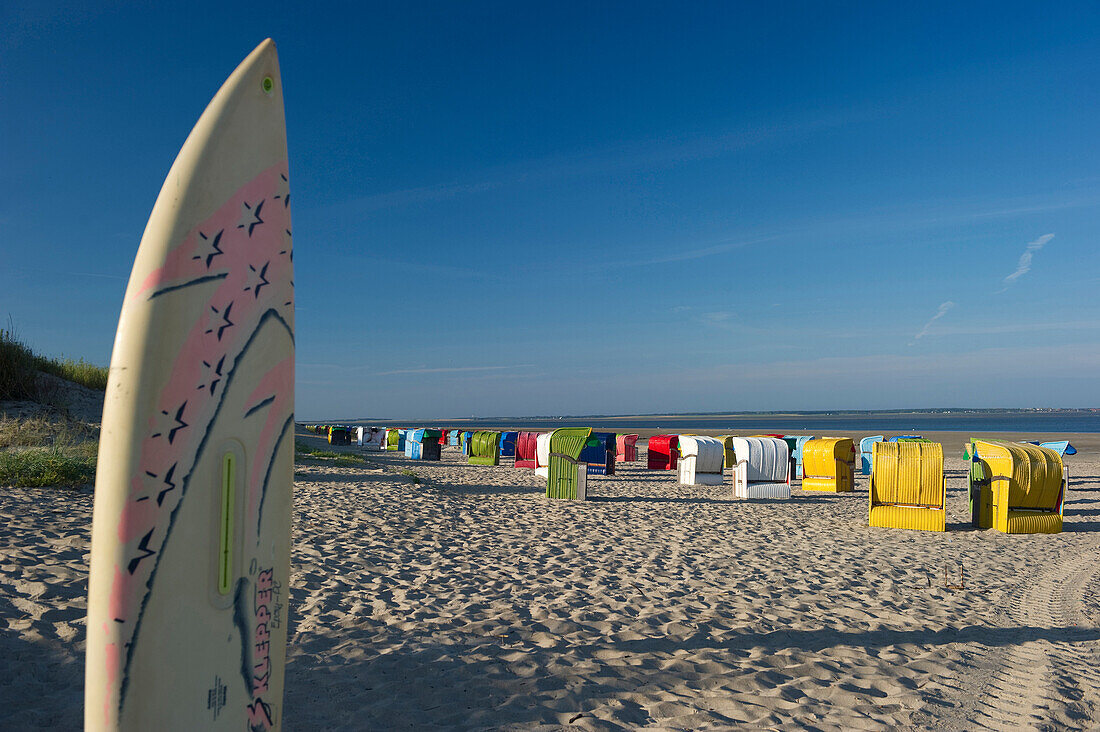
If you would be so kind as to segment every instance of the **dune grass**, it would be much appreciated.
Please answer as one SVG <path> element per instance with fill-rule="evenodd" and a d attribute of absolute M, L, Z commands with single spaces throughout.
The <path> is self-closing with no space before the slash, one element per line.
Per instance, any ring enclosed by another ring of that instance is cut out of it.
<path fill-rule="evenodd" d="M 94 483 L 96 470 L 96 447 L 92 442 L 73 447 L 35 447 L 0 451 L 0 486 L 41 487 L 71 487 Z"/>
<path fill-rule="evenodd" d="M 355 465 L 365 463 L 365 458 L 355 453 L 341 452 L 312 447 L 304 442 L 297 440 L 295 442 L 295 458 L 300 459 L 333 460 L 336 464 L 343 465 Z"/>
<path fill-rule="evenodd" d="M 108 368 L 94 365 L 82 359 L 52 359 L 38 356 L 9 329 L 0 329 L 0 400 L 25 400 L 44 401 L 43 390 L 38 378 L 39 372 L 49 373 L 92 389 L 102 391 L 106 389 Z"/>

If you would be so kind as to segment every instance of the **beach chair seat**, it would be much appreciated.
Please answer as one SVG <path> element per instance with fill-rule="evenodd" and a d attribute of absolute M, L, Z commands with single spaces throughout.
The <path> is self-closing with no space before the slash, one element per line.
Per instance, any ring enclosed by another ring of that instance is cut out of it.
<path fill-rule="evenodd" d="M 485 465 L 494 466 L 499 464 L 500 433 L 495 431 L 476 431 L 469 440 L 469 451 L 467 463 L 471 465 Z"/>
<path fill-rule="evenodd" d="M 552 433 L 539 433 L 536 438 L 536 457 L 535 474 L 541 477 L 548 478 L 549 474 L 550 454 L 550 444 Z"/>
<path fill-rule="evenodd" d="M 549 467 L 546 497 L 573 500 L 587 500 L 587 464 L 580 459 L 581 454 L 592 433 L 590 428 L 563 428 L 552 432 L 549 442 Z"/>
<path fill-rule="evenodd" d="M 647 469 L 656 470 L 676 470 L 678 458 L 678 442 L 679 436 L 665 434 L 649 437 L 647 445 Z"/>
<path fill-rule="evenodd" d="M 722 485 L 724 478 L 724 467 L 725 451 L 723 442 L 717 438 L 702 436 L 687 436 L 681 435 L 678 441 L 680 456 L 678 463 L 679 484 L 688 485 Z"/>
<path fill-rule="evenodd" d="M 787 444 L 782 439 L 771 437 L 733 437 L 732 442 L 737 461 L 734 467 L 734 498 L 776 498 L 787 499 L 791 497 L 789 456 Z"/>
<path fill-rule="evenodd" d="M 802 446 L 802 459 L 803 467 L 802 490 L 848 492 L 854 490 L 854 446 L 851 438 L 818 438 L 805 441 Z"/>
<path fill-rule="evenodd" d="M 1068 483 L 1060 455 L 1052 449 L 1034 445 L 991 440 L 972 440 L 969 451 L 972 457 L 969 481 L 973 525 L 978 528 L 993 528 L 1004 533 L 1061 533 L 1063 525 L 1064 506 Z"/>
<path fill-rule="evenodd" d="M 878 442 L 882 442 L 885 439 L 883 435 L 876 435 L 862 438 L 859 443 L 861 462 L 861 471 L 863 475 L 870 475 L 872 471 L 873 445 Z"/>
<path fill-rule="evenodd" d="M 944 531 L 946 527 L 946 486 L 944 473 L 942 444 L 922 441 L 907 441 L 891 442 L 877 441 L 872 446 L 872 469 L 869 486 L 869 525 L 874 527 L 937 531 Z"/>
<path fill-rule="evenodd" d="M 616 445 L 616 462 L 633 462 L 637 460 L 637 449 L 636 444 L 639 438 L 638 434 L 621 434 L 617 436 Z"/>

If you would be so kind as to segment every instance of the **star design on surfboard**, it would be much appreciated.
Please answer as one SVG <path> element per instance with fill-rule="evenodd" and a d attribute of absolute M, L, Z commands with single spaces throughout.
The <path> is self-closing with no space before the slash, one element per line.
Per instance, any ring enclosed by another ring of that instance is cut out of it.
<path fill-rule="evenodd" d="M 205 264 L 207 269 L 210 268 L 213 258 L 224 253 L 220 247 L 220 240 L 224 230 L 219 230 L 212 239 L 208 237 L 200 231 L 199 233 L 200 241 L 200 246 L 199 253 L 192 257 L 193 260 L 202 260 L 205 256 Z"/>
<path fill-rule="evenodd" d="M 225 356 L 222 356 L 215 365 L 205 360 L 202 361 L 200 367 L 201 372 L 199 383 L 197 387 L 199 390 L 208 389 L 212 395 L 223 374 L 222 370 L 224 365 Z"/>
<path fill-rule="evenodd" d="M 249 271 L 247 275 L 248 279 L 245 287 L 243 288 L 247 293 L 250 289 L 258 300 L 261 288 L 270 284 L 266 277 L 266 275 L 270 262 L 265 262 L 259 270 L 255 267 L 251 265 L 247 266 Z"/>
<path fill-rule="evenodd" d="M 155 550 L 148 549 L 148 545 L 153 533 L 154 529 L 150 529 L 139 542 L 138 548 L 140 555 L 131 559 L 128 565 L 128 570 L 129 574 L 133 575 L 141 561 L 155 554 Z"/>
<path fill-rule="evenodd" d="M 288 255 L 292 263 L 293 261 L 292 234 L 290 229 L 285 229 L 283 239 L 283 249 L 278 253 L 281 255 Z"/>
<path fill-rule="evenodd" d="M 208 322 L 209 327 L 204 331 L 207 335 L 216 332 L 217 340 L 221 341 L 223 334 L 226 329 L 235 325 L 229 318 L 230 313 L 233 305 L 233 300 L 222 311 L 211 305 L 212 314 Z"/>
<path fill-rule="evenodd" d="M 280 174 L 280 179 L 277 185 L 276 192 L 273 198 L 282 200 L 284 207 L 288 207 L 290 199 L 289 184 L 287 174 Z"/>
<path fill-rule="evenodd" d="M 253 207 L 246 202 L 242 202 L 242 207 L 241 216 L 237 225 L 237 229 L 246 229 L 250 238 L 254 229 L 258 225 L 265 222 L 259 217 L 265 200 L 262 200 Z"/>
<path fill-rule="evenodd" d="M 146 495 L 137 498 L 135 502 L 141 502 L 147 500 L 155 494 L 158 507 L 162 505 L 166 495 L 177 487 L 174 478 L 174 472 L 178 464 L 174 462 L 170 468 L 165 472 L 163 477 L 151 471 L 145 471 L 142 477 L 142 481 L 145 488 Z"/>
<path fill-rule="evenodd" d="M 182 417 L 188 402 L 184 401 L 172 416 L 169 411 L 161 410 L 155 418 L 156 422 L 155 430 L 150 436 L 154 438 L 165 436 L 171 445 L 178 431 L 189 426 L 182 418 Z"/>

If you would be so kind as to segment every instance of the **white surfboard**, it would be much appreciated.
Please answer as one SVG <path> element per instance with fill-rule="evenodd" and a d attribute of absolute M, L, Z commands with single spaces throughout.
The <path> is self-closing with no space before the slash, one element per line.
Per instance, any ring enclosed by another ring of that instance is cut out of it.
<path fill-rule="evenodd" d="M 87 630 L 85 724 L 87 730 L 214 729 L 278 729 L 281 721 L 286 639 L 293 468 L 294 306 L 287 154 L 282 90 L 275 44 L 268 38 L 245 59 L 217 93 L 186 140 L 156 201 L 135 259 L 116 334 L 103 417 L 94 507 Z"/>

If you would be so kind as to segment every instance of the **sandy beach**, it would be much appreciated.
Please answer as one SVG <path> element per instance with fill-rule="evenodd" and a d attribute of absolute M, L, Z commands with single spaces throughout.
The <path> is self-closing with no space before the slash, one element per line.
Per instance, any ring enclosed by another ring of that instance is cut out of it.
<path fill-rule="evenodd" d="M 442 462 L 411 461 L 395 453 L 367 453 L 361 466 L 306 459 L 298 463 L 285 729 L 702 729 L 738 726 L 819 729 L 1093 727 L 1100 721 L 1100 459 L 1095 436 L 1069 436 L 1081 453 L 1067 459 L 1071 480 L 1063 534 L 1011 536 L 969 529 L 961 433 L 944 433 L 949 495 L 946 534 L 868 528 L 866 477 L 852 494 L 796 493 L 791 501 L 734 501 L 729 482 L 720 487 L 679 486 L 673 472 L 646 471 L 642 461 L 621 465 L 615 477 L 591 477 L 588 503 L 545 500 L 542 481 L 525 468 L 467 466 L 457 447 L 445 447 Z M 1 727 L 74 729 L 81 724 L 88 545 L 92 498 L 88 491 L 5 488 L 0 491 L 0 591 Z M 299 440 L 319 447 L 322 439 L 300 429 Z"/>

